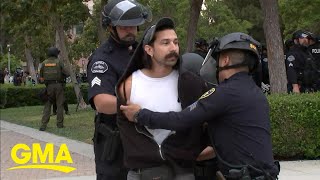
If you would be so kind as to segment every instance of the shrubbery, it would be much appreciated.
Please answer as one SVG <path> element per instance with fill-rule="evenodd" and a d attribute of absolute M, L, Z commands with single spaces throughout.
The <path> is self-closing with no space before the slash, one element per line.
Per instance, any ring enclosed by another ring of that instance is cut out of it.
<path fill-rule="evenodd" d="M 272 95 L 268 97 L 270 103 L 271 117 L 272 128 L 273 144 L 273 148 L 274 154 L 281 158 L 320 158 L 320 93 L 314 93 L 312 94 L 278 95 Z"/>
<path fill-rule="evenodd" d="M 4 85 L 6 86 L 1 85 L 0 92 L 0 108 L 18 107 L 23 106 L 30 106 L 41 105 L 43 104 L 40 99 L 39 96 L 40 91 L 46 87 L 44 85 L 30 86 L 14 86 Z M 73 86 L 70 84 L 68 84 L 65 89 L 65 96 L 68 103 L 69 104 L 75 104 L 77 103 L 77 99 L 74 90 Z M 85 101 L 87 102 L 87 91 L 88 87 L 87 84 L 83 84 L 82 86 L 81 84 L 81 89 L 82 95 Z"/>
<path fill-rule="evenodd" d="M 298 94 L 290 95 L 286 94 L 280 95 L 271 95 L 267 97 L 270 103 L 271 124 L 273 140 L 273 150 L 276 157 L 281 159 L 291 158 L 298 159 L 307 158 L 314 159 L 320 157 L 320 93 L 315 93 L 311 94 Z M 4 86 L 2 85 L 0 89 L 0 107 L 3 108 L 23 106 L 31 106 L 43 104 L 38 97 L 40 90 L 44 88 L 44 85 L 40 85 L 33 87 L 22 87 Z M 67 85 L 65 95 L 69 104 L 76 104 L 77 102 L 73 87 L 71 85 Z M 81 90 L 85 101 L 87 101 L 87 84 L 81 86 Z"/>

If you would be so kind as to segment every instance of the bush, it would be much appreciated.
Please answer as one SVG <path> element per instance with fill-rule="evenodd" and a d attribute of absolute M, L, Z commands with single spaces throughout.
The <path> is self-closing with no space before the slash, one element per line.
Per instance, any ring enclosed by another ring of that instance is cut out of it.
<path fill-rule="evenodd" d="M 28 86 L 21 86 L 5 85 L 1 85 L 0 92 L 0 108 L 18 107 L 25 106 L 32 106 L 41 105 L 43 104 L 39 97 L 39 94 L 41 90 L 46 87 L 44 85 Z M 66 99 L 68 104 L 77 104 L 77 99 L 74 90 L 73 86 L 70 84 L 68 84 L 65 89 L 65 97 Z M 81 88 L 82 95 L 87 104 L 87 92 L 88 88 L 87 84 L 82 84 L 80 88 Z"/>
<path fill-rule="evenodd" d="M 268 97 L 270 103 L 272 135 L 273 145 L 273 150 L 275 155 L 281 158 L 310 158 L 312 159 L 320 157 L 320 93 L 315 93 L 311 94 L 277 95 L 272 95 Z"/>

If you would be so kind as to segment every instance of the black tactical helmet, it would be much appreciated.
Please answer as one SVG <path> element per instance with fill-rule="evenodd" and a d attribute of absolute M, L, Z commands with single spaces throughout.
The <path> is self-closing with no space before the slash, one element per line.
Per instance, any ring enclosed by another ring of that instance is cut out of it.
<path fill-rule="evenodd" d="M 50 47 L 49 49 L 48 47 L 47 53 L 48 57 L 58 57 L 58 56 L 60 52 L 60 50 L 58 48 L 54 47 Z"/>
<path fill-rule="evenodd" d="M 186 53 L 182 55 L 182 67 L 194 73 L 195 74 L 200 75 L 200 70 L 202 66 L 204 59 L 203 57 L 195 53 Z"/>
<path fill-rule="evenodd" d="M 198 38 L 195 42 L 195 45 L 200 46 L 208 46 L 208 44 L 206 40 L 202 38 Z"/>
<path fill-rule="evenodd" d="M 259 63 L 259 59 L 260 57 L 258 48 L 260 47 L 260 43 L 248 35 L 240 32 L 235 32 L 237 33 L 232 33 L 224 36 L 218 40 L 213 41 L 211 46 L 215 47 L 214 48 L 213 56 L 218 62 L 218 57 L 220 53 L 220 52 L 231 49 L 235 49 L 244 50 L 248 52 L 249 52 L 256 57 L 256 62 L 243 62 L 243 63 L 230 66 L 223 68 L 224 69 L 231 68 L 248 65 L 249 67 L 250 72 L 252 72 L 256 68 Z M 219 69 L 222 70 L 222 68 Z"/>
<path fill-rule="evenodd" d="M 308 32 L 309 34 L 309 32 L 302 30 L 298 30 L 294 32 L 292 36 L 292 40 L 301 38 L 305 38 L 309 36 Z"/>
<path fill-rule="evenodd" d="M 316 42 L 317 40 L 317 38 L 315 34 L 311 32 L 307 31 L 305 32 L 308 36 L 308 38 Z"/>
<path fill-rule="evenodd" d="M 139 3 L 134 0 L 109 0 L 108 4 L 105 5 L 102 12 L 102 24 L 104 28 L 108 27 L 108 25 L 115 26 L 137 26 L 141 25 L 145 23 L 145 21 L 151 21 L 152 16 L 150 11 L 149 11 L 143 6 Z"/>

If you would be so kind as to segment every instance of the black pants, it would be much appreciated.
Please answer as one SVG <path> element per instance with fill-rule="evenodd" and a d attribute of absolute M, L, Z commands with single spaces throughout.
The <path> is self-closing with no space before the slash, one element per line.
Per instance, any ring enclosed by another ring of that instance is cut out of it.
<path fill-rule="evenodd" d="M 110 161 L 100 158 L 103 156 L 103 152 L 105 147 L 105 143 L 106 143 L 109 137 L 105 137 L 105 136 L 99 133 L 95 133 L 95 137 L 93 138 L 94 144 L 95 162 L 96 166 L 97 180 L 126 180 L 127 178 L 127 170 L 124 166 L 123 161 L 123 151 L 122 147 L 120 148 L 116 158 L 114 160 Z"/>

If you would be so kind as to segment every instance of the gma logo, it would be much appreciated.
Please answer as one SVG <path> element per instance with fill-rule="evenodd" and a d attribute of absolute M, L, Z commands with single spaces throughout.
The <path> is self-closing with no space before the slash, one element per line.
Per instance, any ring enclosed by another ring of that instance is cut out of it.
<path fill-rule="evenodd" d="M 71 157 L 70 153 L 66 144 L 62 143 L 54 160 L 54 145 L 51 143 L 47 143 L 43 151 L 41 148 L 40 143 L 34 143 L 31 148 L 25 144 L 16 144 L 11 150 L 11 157 L 13 161 L 18 165 L 13 167 L 7 169 L 7 170 L 26 169 L 43 169 L 59 171 L 65 173 L 69 173 L 75 170 L 76 168 L 69 166 L 58 165 L 64 161 L 70 164 L 74 163 Z M 26 164 L 31 161 L 33 164 Z"/>

